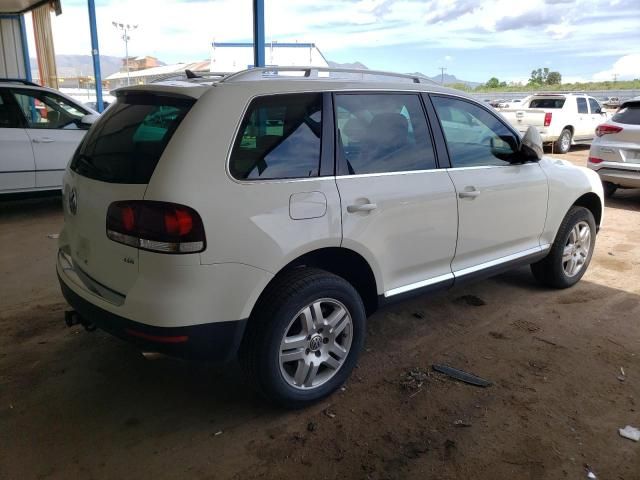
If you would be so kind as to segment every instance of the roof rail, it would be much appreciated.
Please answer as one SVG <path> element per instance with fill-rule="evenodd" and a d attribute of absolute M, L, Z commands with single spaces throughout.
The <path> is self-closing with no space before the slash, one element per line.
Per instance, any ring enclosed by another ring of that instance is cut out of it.
<path fill-rule="evenodd" d="M 155 76 L 155 78 L 149 83 L 155 83 L 167 81 L 184 81 L 192 83 L 197 83 L 211 81 L 217 81 L 231 74 L 230 73 L 224 72 L 196 71 L 188 70 L 188 69 L 182 72 L 174 72 Z M 196 76 L 189 76 L 194 75 Z"/>
<path fill-rule="evenodd" d="M 289 79 L 309 78 L 310 79 L 339 79 L 335 77 L 330 77 L 332 73 L 339 73 L 360 75 L 363 81 L 365 76 L 384 77 L 387 79 L 401 79 L 409 81 L 413 83 L 428 83 L 435 84 L 437 83 L 423 76 L 397 73 L 384 71 L 344 68 L 318 67 L 309 67 L 274 66 L 270 67 L 257 67 L 244 70 L 238 72 L 227 76 L 220 81 L 223 83 L 239 81 L 286 78 Z M 279 76 L 279 72 L 302 72 L 302 77 L 289 76 L 285 77 Z M 318 75 L 321 71 L 329 74 L 329 77 L 322 77 Z"/>
<path fill-rule="evenodd" d="M 35 83 L 24 79 L 8 78 L 0 78 L 0 83 L 19 83 L 24 85 L 40 87 L 38 86 L 41 86 Z"/>

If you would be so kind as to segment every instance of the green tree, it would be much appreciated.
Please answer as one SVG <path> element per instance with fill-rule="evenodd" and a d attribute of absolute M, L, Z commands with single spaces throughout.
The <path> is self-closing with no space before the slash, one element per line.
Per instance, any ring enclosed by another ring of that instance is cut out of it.
<path fill-rule="evenodd" d="M 551 85 L 560 85 L 562 82 L 562 77 L 560 73 L 556 71 L 552 71 L 548 73 L 546 80 L 546 84 Z"/>
<path fill-rule="evenodd" d="M 485 84 L 487 88 L 497 88 L 500 86 L 500 82 L 498 78 L 494 77 L 493 77 L 489 79 L 486 84 Z"/>
<path fill-rule="evenodd" d="M 540 68 L 536 69 L 531 72 L 531 76 L 528 83 L 530 85 L 543 85 L 547 83 L 547 78 L 549 74 L 549 68 L 543 68 L 545 69 Z"/>

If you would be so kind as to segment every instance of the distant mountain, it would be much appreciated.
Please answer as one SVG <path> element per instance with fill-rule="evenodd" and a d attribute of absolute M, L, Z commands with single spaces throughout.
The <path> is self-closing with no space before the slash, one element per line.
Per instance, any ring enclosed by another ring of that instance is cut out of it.
<path fill-rule="evenodd" d="M 357 61 L 352 63 L 340 63 L 327 60 L 329 67 L 334 68 L 339 68 L 360 69 L 369 69 L 365 65 L 360 62 Z"/>
<path fill-rule="evenodd" d="M 469 81 L 459 79 L 454 75 L 450 75 L 445 73 L 442 77 L 442 75 L 428 76 L 420 72 L 414 72 L 414 75 L 421 75 L 426 77 L 438 83 L 442 83 L 445 85 L 450 85 L 458 83 L 464 84 L 472 88 L 474 88 L 482 83 Z"/>
<path fill-rule="evenodd" d="M 62 54 L 56 56 L 56 62 L 59 76 L 64 77 L 74 77 L 79 75 L 88 76 L 93 76 L 93 61 L 91 55 L 74 55 Z M 103 78 L 119 71 L 122 65 L 122 57 L 100 55 L 100 59 L 101 73 Z M 34 72 L 38 70 L 37 60 L 31 57 L 31 67 Z M 160 66 L 165 64 L 159 61 Z"/>
<path fill-rule="evenodd" d="M 414 72 L 409 75 L 416 75 L 428 78 L 438 83 L 444 83 L 444 85 L 449 85 L 458 83 L 462 83 L 472 88 L 474 88 L 482 83 L 468 81 L 459 79 L 454 75 L 444 74 L 444 76 L 439 75 L 431 76 L 426 75 L 420 72 Z M 329 60 L 327 62 L 331 68 L 344 68 L 365 69 L 369 68 L 361 62 L 357 61 L 350 63 L 340 63 Z"/>

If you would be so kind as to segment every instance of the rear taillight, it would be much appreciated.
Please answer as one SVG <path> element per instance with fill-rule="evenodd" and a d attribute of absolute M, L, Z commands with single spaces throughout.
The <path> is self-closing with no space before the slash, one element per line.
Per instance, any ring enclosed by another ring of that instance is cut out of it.
<path fill-rule="evenodd" d="M 622 127 L 611 125 L 605 124 L 601 124 L 603 125 L 599 125 L 596 129 L 595 132 L 598 137 L 602 137 L 603 135 L 619 133 L 624 129 Z"/>
<path fill-rule="evenodd" d="M 598 164 L 604 161 L 603 160 L 603 159 L 595 157 L 588 157 L 588 161 L 589 163 Z"/>
<path fill-rule="evenodd" d="M 142 249 L 156 252 L 176 254 L 202 252 L 205 248 L 206 243 L 204 229 L 201 218 L 197 212 L 189 207 L 177 204 L 164 202 L 139 200 L 137 201 L 120 201 L 112 203 L 108 209 L 106 223 L 107 237 L 116 242 Z"/>
<path fill-rule="evenodd" d="M 544 118 L 544 126 L 546 127 L 550 126 L 552 119 L 552 112 L 546 112 Z"/>

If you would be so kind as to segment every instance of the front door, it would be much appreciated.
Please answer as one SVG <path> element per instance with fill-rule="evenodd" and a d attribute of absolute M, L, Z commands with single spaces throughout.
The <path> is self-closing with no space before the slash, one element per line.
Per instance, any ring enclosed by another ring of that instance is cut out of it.
<path fill-rule="evenodd" d="M 454 130 L 449 127 L 451 120 L 441 123 L 447 143 L 451 165 L 448 172 L 455 186 L 458 199 L 459 228 L 457 246 L 452 265 L 452 269 L 456 277 L 540 251 L 539 237 L 543 231 L 546 215 L 548 190 L 546 177 L 538 163 L 512 164 L 508 161 L 517 147 L 518 141 L 514 133 L 497 117 L 484 108 L 462 99 L 444 96 L 431 96 L 438 118 L 470 118 L 474 126 L 466 137 L 460 135 L 461 127 Z M 482 129 L 484 134 L 477 136 L 477 129 Z"/>
<path fill-rule="evenodd" d="M 457 231 L 457 208 L 454 187 L 446 171 L 437 169 L 434 149 L 421 98 L 418 94 L 360 93 L 335 95 L 337 134 L 338 175 L 336 179 L 341 200 L 343 235 L 342 246 L 360 253 L 371 265 L 378 280 L 378 293 L 388 297 L 419 288 L 452 282 L 451 261 L 454 255 Z"/>
<path fill-rule="evenodd" d="M 0 192 L 9 192 L 18 190 L 35 188 L 35 168 L 33 151 L 30 140 L 24 128 L 20 113 L 12 99 L 4 90 L 0 90 Z"/>
<path fill-rule="evenodd" d="M 584 97 L 576 97 L 577 105 L 577 120 L 575 128 L 574 138 L 579 139 L 583 139 L 587 137 L 593 137 L 593 133 L 591 130 L 592 123 L 591 116 L 588 109 L 587 99 Z"/>
<path fill-rule="evenodd" d="M 36 175 L 35 180 L 37 188 L 60 187 L 65 168 L 73 153 L 86 133 L 85 129 L 80 128 L 80 121 L 87 113 L 65 99 L 53 93 L 39 90 L 18 89 L 14 91 L 14 95 L 26 118 L 27 124 L 27 134 L 32 144 L 36 168 Z"/>

